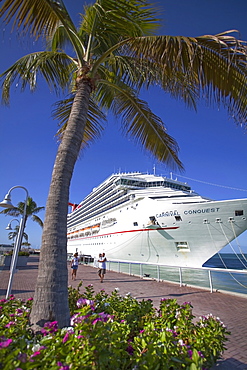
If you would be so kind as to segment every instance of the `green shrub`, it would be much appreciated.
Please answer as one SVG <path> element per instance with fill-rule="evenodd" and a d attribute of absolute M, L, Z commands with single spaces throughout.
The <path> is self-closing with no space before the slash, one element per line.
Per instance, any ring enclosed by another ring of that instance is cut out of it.
<path fill-rule="evenodd" d="M 224 344 L 229 333 L 221 321 L 211 315 L 201 317 L 197 323 L 192 313 L 192 307 L 189 301 L 180 306 L 175 299 L 161 299 L 159 310 L 155 309 L 151 300 L 138 301 L 129 294 L 121 296 L 116 288 L 109 296 L 103 291 L 95 293 L 92 286 L 86 287 L 84 292 L 80 293 L 81 284 L 76 289 L 69 287 L 69 302 L 71 313 L 71 327 L 58 329 L 56 321 L 46 323 L 39 334 L 35 334 L 30 330 L 28 321 L 32 300 L 22 301 L 11 296 L 8 300 L 1 300 L 0 305 L 1 322 L 0 327 L 0 369 L 11 370 L 42 369 L 56 370 L 83 369 L 87 370 L 124 369 L 172 370 L 179 369 L 193 370 L 210 368 L 220 357 L 224 349 Z"/>
<path fill-rule="evenodd" d="M 21 249 L 18 253 L 18 256 L 28 256 L 31 254 L 27 251 L 23 251 Z M 4 255 L 7 256 L 11 256 L 13 255 L 13 251 L 11 250 L 12 251 L 5 252 Z"/>

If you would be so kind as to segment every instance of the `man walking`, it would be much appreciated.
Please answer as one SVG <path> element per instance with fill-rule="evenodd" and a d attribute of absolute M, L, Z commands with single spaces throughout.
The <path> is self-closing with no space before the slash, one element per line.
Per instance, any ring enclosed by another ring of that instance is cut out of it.
<path fill-rule="evenodd" d="M 99 267 L 98 274 L 101 281 L 101 283 L 103 283 L 105 272 L 106 274 L 106 260 L 105 253 L 100 253 L 99 256 L 99 261 L 98 259 Z"/>

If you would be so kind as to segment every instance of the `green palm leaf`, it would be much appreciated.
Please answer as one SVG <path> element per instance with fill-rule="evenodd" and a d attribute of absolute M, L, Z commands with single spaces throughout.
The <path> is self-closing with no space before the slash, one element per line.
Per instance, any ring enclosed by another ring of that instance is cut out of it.
<path fill-rule="evenodd" d="M 176 165 L 182 168 L 182 164 L 177 157 L 178 150 L 178 146 L 176 142 L 165 130 L 162 120 L 151 111 L 148 106 L 147 103 L 139 99 L 133 92 L 133 90 L 129 89 L 124 85 L 122 83 L 122 88 L 114 83 L 103 81 L 101 82 L 102 88 L 102 94 L 104 93 L 108 98 L 101 94 L 101 103 L 108 101 L 108 107 L 111 100 L 111 108 L 115 115 L 122 117 L 122 126 L 123 131 L 128 137 L 132 137 L 139 144 L 147 150 L 160 161 L 165 162 L 172 167 L 174 164 L 174 160 L 176 157 Z M 109 99 L 110 92 L 111 90 L 112 99 Z"/>
<path fill-rule="evenodd" d="M 14 230 L 14 231 L 9 232 L 8 237 L 9 240 L 15 239 L 17 236 L 19 232 L 19 226 L 16 226 Z M 26 241 L 27 243 L 28 241 L 28 237 L 27 233 L 23 232 L 23 237 Z M 22 245 L 24 244 L 23 242 Z"/>
<path fill-rule="evenodd" d="M 161 70 L 160 65 L 155 62 L 136 57 L 121 55 L 114 56 L 110 56 L 105 62 L 106 68 L 100 66 L 98 73 L 102 78 L 104 80 L 113 81 L 113 79 L 120 81 L 122 80 L 126 85 L 132 88 L 139 93 L 142 88 L 148 88 L 152 86 L 156 87 L 159 86 L 167 92 L 177 99 L 181 99 L 190 107 L 196 109 L 196 101 L 199 97 L 199 90 L 195 85 L 194 81 L 190 80 L 188 74 L 177 71 L 170 71 L 165 74 L 163 73 L 163 69 Z"/>
<path fill-rule="evenodd" d="M 33 214 L 31 217 L 33 221 L 39 224 L 39 226 L 43 228 L 43 222 L 40 217 L 36 216 L 38 215 Z"/>
<path fill-rule="evenodd" d="M 247 60 L 247 56 L 245 43 L 240 41 L 229 35 L 230 31 L 220 35 L 212 36 L 204 36 L 196 38 L 168 36 L 145 37 L 128 40 L 129 53 L 134 57 L 145 58 L 151 62 L 156 63 L 156 67 L 162 77 L 164 90 L 170 90 L 170 84 L 172 74 L 183 76 L 182 80 L 185 86 L 194 86 L 196 94 L 206 99 L 211 103 L 227 105 L 231 116 L 239 123 L 246 124 L 247 113 L 246 109 L 247 105 L 247 77 L 246 72 Z"/>
<path fill-rule="evenodd" d="M 71 74 L 77 67 L 73 59 L 68 57 L 68 55 L 64 53 L 52 52 L 37 52 L 25 56 L 20 59 L 4 72 L 0 77 L 4 78 L 2 86 L 2 101 L 8 104 L 10 95 L 10 88 L 13 83 L 20 84 L 22 90 L 24 90 L 28 84 L 33 91 L 36 88 L 38 75 L 41 74 L 51 89 L 53 89 L 57 92 L 62 89 L 68 88 L 71 83 Z"/>
<path fill-rule="evenodd" d="M 116 2 L 115 0 L 97 0 L 94 5 L 89 6 L 85 6 L 85 10 L 82 22 L 78 32 L 80 36 L 84 33 L 88 35 L 88 44 L 87 48 L 89 53 L 93 52 L 94 55 L 101 55 L 113 45 L 117 44 L 121 38 L 142 36 L 143 35 L 154 34 L 159 26 L 159 19 L 155 18 L 157 11 L 155 8 L 150 7 L 147 1 L 133 0 L 120 0 Z"/>
<path fill-rule="evenodd" d="M 90 99 L 86 125 L 82 143 L 82 149 L 88 146 L 92 142 L 93 142 L 100 137 L 102 132 L 104 129 L 100 122 L 107 120 L 104 114 L 92 99 Z M 74 98 L 72 95 L 72 97 L 58 102 L 55 105 L 55 109 L 53 112 L 53 117 L 59 120 L 59 124 L 60 128 L 57 133 L 57 135 L 61 141 L 64 132 L 66 129 Z"/>
<path fill-rule="evenodd" d="M 24 32 L 31 32 L 34 36 L 38 37 L 43 34 L 47 36 L 52 34 L 53 30 L 62 22 L 62 23 L 66 24 L 67 29 L 75 31 L 74 25 L 62 1 L 44 0 L 25 0 L 27 1 L 17 0 L 13 1 L 11 0 L 7 0 L 4 4 L 0 11 L 0 18 L 5 14 L 5 18 L 4 19 L 7 23 L 14 20 L 14 26 L 17 26 L 19 29 L 22 25 Z"/>
<path fill-rule="evenodd" d="M 36 214 L 45 209 L 45 207 L 38 207 L 35 201 L 30 197 L 27 198 L 26 209 L 26 220 L 30 217 L 42 227 L 43 227 L 43 223 L 42 221 Z M 24 212 L 25 204 L 25 202 L 19 202 L 16 207 L 11 208 L 7 208 L 1 211 L 0 214 L 3 214 L 15 217 L 23 216 Z"/>
<path fill-rule="evenodd" d="M 14 25 L 18 28 L 23 28 L 24 33 L 29 32 L 36 38 L 42 36 L 46 38 L 50 41 L 57 29 L 62 24 L 65 29 L 66 29 L 67 37 L 73 45 L 79 59 L 79 60 L 83 60 L 85 50 L 82 46 L 77 35 L 76 29 L 66 9 L 62 0 L 24 0 L 26 1 L 18 0 L 6 0 L 0 11 L 0 18 L 5 14 L 5 19 L 6 24 L 12 20 Z"/>

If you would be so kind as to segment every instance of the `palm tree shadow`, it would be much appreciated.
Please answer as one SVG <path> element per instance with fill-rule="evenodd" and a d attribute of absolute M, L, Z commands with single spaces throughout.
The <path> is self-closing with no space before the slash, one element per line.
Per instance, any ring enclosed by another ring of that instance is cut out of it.
<path fill-rule="evenodd" d="M 170 298 L 178 297 L 182 297 L 184 296 L 199 293 L 195 291 L 193 292 L 184 293 L 178 294 L 165 294 L 165 297 L 172 297 Z M 160 295 L 156 295 L 154 296 L 147 296 L 135 297 L 138 299 L 142 298 L 143 299 L 151 299 L 158 298 L 162 299 L 162 296 Z"/>

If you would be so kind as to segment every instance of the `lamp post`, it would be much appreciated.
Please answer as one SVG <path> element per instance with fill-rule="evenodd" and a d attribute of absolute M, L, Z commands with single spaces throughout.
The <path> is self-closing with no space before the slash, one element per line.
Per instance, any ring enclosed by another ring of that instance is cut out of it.
<path fill-rule="evenodd" d="M 13 190 L 17 188 L 21 188 L 26 191 L 26 199 L 25 201 L 23 215 L 20 222 L 19 230 L 17 235 L 13 253 L 11 263 L 10 274 L 8 286 L 6 296 L 6 300 L 11 293 L 11 291 L 13 278 L 15 271 L 17 262 L 18 254 L 21 244 L 23 236 L 23 234 L 25 226 L 26 212 L 28 197 L 28 192 L 26 188 L 22 186 L 14 186 L 9 190 L 4 199 L 0 204 L 1 207 L 8 208 L 14 208 L 14 207 L 11 202 L 11 195 L 10 197 L 12 190 Z"/>
<path fill-rule="evenodd" d="M 20 228 L 20 221 L 17 219 L 12 219 L 8 224 L 6 228 L 4 229 L 9 230 L 13 230 L 12 227 L 11 223 L 14 221 L 17 221 L 19 225 Z M 15 251 L 15 247 L 17 239 L 17 235 L 16 235 L 14 243 L 14 249 Z M 13 259 L 12 257 L 11 261 L 10 270 L 12 269 Z"/>

